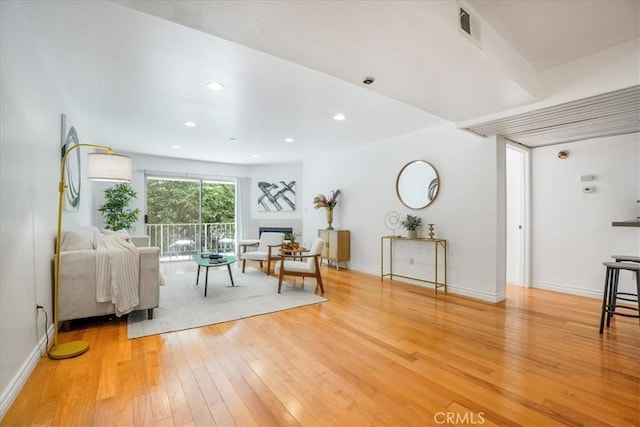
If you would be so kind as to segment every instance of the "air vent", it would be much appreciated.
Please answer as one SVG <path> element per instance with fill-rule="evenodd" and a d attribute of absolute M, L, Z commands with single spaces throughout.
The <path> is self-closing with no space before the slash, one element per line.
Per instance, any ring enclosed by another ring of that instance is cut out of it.
<path fill-rule="evenodd" d="M 470 17 L 469 13 L 462 8 L 459 9 L 460 29 L 466 33 L 470 36 L 471 36 L 471 26 Z"/>
<path fill-rule="evenodd" d="M 481 47 L 481 41 L 480 26 L 479 21 L 475 19 L 470 8 L 466 6 L 463 7 L 463 3 L 458 3 L 458 8 L 459 12 L 458 17 L 458 28 L 459 32 L 469 40 L 473 42 L 477 47 Z"/>

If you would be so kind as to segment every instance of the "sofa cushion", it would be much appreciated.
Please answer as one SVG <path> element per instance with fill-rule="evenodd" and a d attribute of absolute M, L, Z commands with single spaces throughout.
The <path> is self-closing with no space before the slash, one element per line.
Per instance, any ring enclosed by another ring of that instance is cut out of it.
<path fill-rule="evenodd" d="M 89 250 L 96 249 L 102 240 L 102 236 L 100 232 L 96 227 L 90 226 L 82 226 L 63 232 L 61 244 L 61 251 L 84 250 Z"/>
<path fill-rule="evenodd" d="M 61 244 L 61 251 L 86 250 L 94 249 L 93 246 L 93 234 L 78 230 L 72 230 L 63 233 Z"/>

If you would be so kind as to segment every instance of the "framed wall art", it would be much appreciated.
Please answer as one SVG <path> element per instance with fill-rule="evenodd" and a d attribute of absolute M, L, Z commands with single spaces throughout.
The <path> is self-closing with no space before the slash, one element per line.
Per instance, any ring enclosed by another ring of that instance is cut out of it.
<path fill-rule="evenodd" d="M 295 187 L 295 181 L 286 181 L 282 180 L 277 182 L 259 181 L 258 184 L 258 196 L 257 200 L 258 206 L 258 211 L 263 212 L 288 212 L 295 211 L 296 198 Z"/>

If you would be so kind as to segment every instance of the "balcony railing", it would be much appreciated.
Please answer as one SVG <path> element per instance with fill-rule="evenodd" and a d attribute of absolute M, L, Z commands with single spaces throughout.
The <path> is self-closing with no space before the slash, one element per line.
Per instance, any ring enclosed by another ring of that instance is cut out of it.
<path fill-rule="evenodd" d="M 233 254 L 235 250 L 235 223 L 189 223 L 187 224 L 147 224 L 147 233 L 150 238 L 150 245 L 160 247 L 161 259 L 183 258 L 197 252 L 211 252 Z"/>

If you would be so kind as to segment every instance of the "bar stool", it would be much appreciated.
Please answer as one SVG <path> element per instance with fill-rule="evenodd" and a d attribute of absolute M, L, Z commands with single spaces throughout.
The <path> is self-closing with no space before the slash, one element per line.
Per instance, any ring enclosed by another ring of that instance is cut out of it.
<path fill-rule="evenodd" d="M 600 334 L 603 333 L 605 317 L 606 314 L 606 326 L 609 327 L 611 318 L 614 314 L 627 317 L 638 318 L 640 324 L 640 257 L 618 256 L 614 256 L 615 260 L 627 258 L 629 262 L 606 262 L 602 264 L 606 267 L 606 274 L 603 298 L 600 327 Z M 618 287 L 619 275 L 621 270 L 626 270 L 635 272 L 636 276 L 636 293 L 618 292 Z M 621 305 L 617 304 L 618 300 L 633 302 L 637 304 L 638 308 L 627 305 Z M 629 310 L 637 312 L 637 314 L 630 314 L 621 310 Z M 638 262 L 634 261 L 628 258 L 636 258 Z"/>
<path fill-rule="evenodd" d="M 615 261 L 616 262 L 633 262 L 640 263 L 640 257 L 638 256 L 618 255 L 613 255 L 612 257 Z"/>

